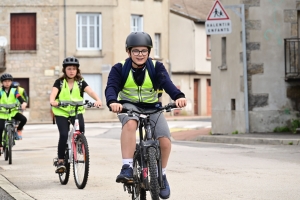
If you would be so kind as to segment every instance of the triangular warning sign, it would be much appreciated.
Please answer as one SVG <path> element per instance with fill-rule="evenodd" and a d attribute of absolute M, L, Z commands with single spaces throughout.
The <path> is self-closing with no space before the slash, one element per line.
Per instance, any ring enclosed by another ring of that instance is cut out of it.
<path fill-rule="evenodd" d="M 216 0 L 215 4 L 214 5 L 209 13 L 208 18 L 207 16 L 207 20 L 229 20 L 229 16 L 227 14 L 225 10 L 221 4 L 218 0 Z"/>

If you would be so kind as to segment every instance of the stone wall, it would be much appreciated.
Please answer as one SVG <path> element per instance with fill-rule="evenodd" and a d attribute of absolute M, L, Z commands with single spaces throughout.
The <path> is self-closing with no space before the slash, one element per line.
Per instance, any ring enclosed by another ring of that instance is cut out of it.
<path fill-rule="evenodd" d="M 8 45 L 6 48 L 6 69 L 4 72 L 12 74 L 15 78 L 29 78 L 30 108 L 27 112 L 29 113 L 28 117 L 30 122 L 41 122 L 50 121 L 49 91 L 51 90 L 54 81 L 57 77 L 45 75 L 45 70 L 51 70 L 62 62 L 58 60 L 59 36 L 58 32 L 59 30 L 59 5 L 58 7 L 59 0 L 1 0 L 0 5 L 0 26 L 6 28 L 0 28 L 0 36 L 6 37 L 8 41 Z M 37 51 L 10 51 L 10 13 L 36 13 L 36 26 L 37 36 L 36 40 L 37 46 Z"/>

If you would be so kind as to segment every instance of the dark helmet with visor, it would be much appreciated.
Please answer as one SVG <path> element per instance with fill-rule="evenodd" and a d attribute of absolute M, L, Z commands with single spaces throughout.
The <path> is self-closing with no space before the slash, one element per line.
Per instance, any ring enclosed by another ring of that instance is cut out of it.
<path fill-rule="evenodd" d="M 129 34 L 126 40 L 126 51 L 131 48 L 133 47 L 142 46 L 148 47 L 150 54 L 150 49 L 153 47 L 152 40 L 149 34 L 144 32 L 133 32 Z"/>
<path fill-rule="evenodd" d="M 80 66 L 79 61 L 77 58 L 73 57 L 66 57 L 63 62 L 63 64 L 62 64 L 64 68 L 68 66 L 73 65 L 79 67 Z"/>
<path fill-rule="evenodd" d="M 1 82 L 3 82 L 5 80 L 9 80 L 13 81 L 13 78 L 11 74 L 5 73 L 1 76 L 0 80 L 1 78 Z"/>

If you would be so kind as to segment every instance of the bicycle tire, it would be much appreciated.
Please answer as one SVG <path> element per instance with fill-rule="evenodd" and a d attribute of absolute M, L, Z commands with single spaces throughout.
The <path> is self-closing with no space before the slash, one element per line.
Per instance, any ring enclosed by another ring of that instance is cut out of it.
<path fill-rule="evenodd" d="M 14 140 L 13 136 L 13 132 L 14 130 L 12 125 L 10 123 L 7 127 L 8 135 L 8 150 L 9 164 L 12 164 L 12 149 Z"/>
<path fill-rule="evenodd" d="M 157 172 L 157 165 L 156 154 L 156 150 L 154 147 L 150 147 L 147 149 L 148 155 L 147 153 L 148 158 L 148 162 L 149 172 L 148 179 L 150 176 L 150 186 L 149 190 L 152 198 L 152 200 L 159 200 L 160 187 L 159 186 Z"/>
<path fill-rule="evenodd" d="M 140 154 L 139 147 L 137 144 L 133 159 L 133 173 L 134 183 L 132 187 L 132 200 L 146 200 L 146 190 L 140 186 L 143 180 L 142 173 L 142 168 L 140 164 L 141 163 L 141 159 Z"/>
<path fill-rule="evenodd" d="M 2 134 L 5 134 L 3 138 L 4 139 L 3 144 L 3 148 L 4 160 L 7 161 L 8 159 L 8 154 L 7 141 L 6 143 L 7 139 L 7 133 L 5 129 L 5 132 Z"/>
<path fill-rule="evenodd" d="M 68 147 L 67 145 L 65 152 L 65 157 L 64 161 L 66 169 L 64 173 L 59 173 L 59 178 L 60 182 L 62 185 L 66 185 L 68 183 L 70 174 L 70 169 L 69 154 Z"/>
<path fill-rule="evenodd" d="M 83 189 L 86 185 L 88 179 L 89 171 L 89 151 L 88 144 L 86 138 L 83 134 L 78 134 L 75 141 L 75 148 L 73 152 L 73 173 L 75 182 L 78 189 Z"/>

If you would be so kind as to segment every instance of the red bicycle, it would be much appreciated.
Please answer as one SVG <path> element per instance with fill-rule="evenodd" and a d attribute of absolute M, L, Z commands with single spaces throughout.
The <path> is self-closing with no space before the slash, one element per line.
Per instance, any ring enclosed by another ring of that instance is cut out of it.
<path fill-rule="evenodd" d="M 68 183 L 70 172 L 70 164 L 73 163 L 73 172 L 76 185 L 78 189 L 82 189 L 86 186 L 88 178 L 89 170 L 89 150 L 87 140 L 84 134 L 81 133 L 79 129 L 78 108 L 79 106 L 94 107 L 94 103 L 92 103 L 85 99 L 85 103 L 79 102 L 80 103 L 75 102 L 69 103 L 60 103 L 59 105 L 60 107 L 65 106 L 75 106 L 75 122 L 73 126 L 70 122 L 71 127 L 69 132 L 68 137 L 65 153 L 64 164 L 66 168 L 65 173 L 59 173 L 59 179 L 61 184 L 65 185 Z M 54 166 L 57 166 L 58 158 L 54 158 Z"/>

